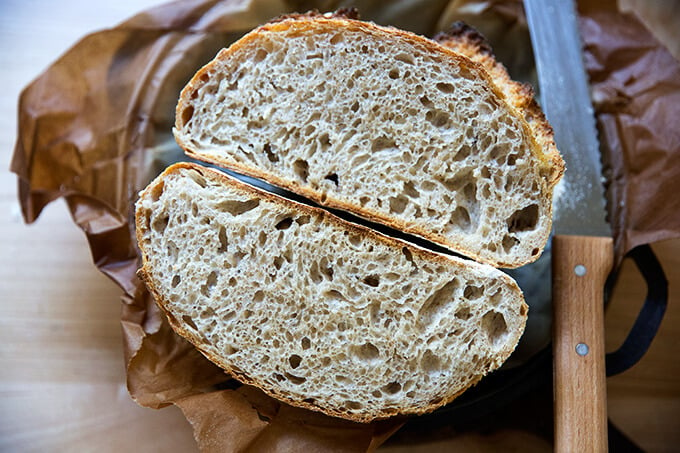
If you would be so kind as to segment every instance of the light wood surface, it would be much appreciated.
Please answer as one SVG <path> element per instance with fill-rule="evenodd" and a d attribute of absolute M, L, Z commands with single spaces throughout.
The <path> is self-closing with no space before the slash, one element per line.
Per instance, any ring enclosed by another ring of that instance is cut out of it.
<path fill-rule="evenodd" d="M 137 406 L 127 395 L 121 341 L 119 289 L 93 267 L 84 235 L 74 226 L 62 201 L 49 206 L 35 225 L 24 226 L 16 198 L 16 178 L 7 170 L 16 135 L 16 103 L 20 90 L 85 33 L 113 25 L 157 1 L 153 0 L 120 0 L 115 2 L 64 0 L 3 0 L 0 4 L 0 163 L 0 332 L 0 452 L 51 452 L 92 451 L 187 452 L 196 451 L 190 427 L 178 409 L 171 407 L 157 411 Z M 648 451 L 677 451 L 680 444 L 680 366 L 676 345 L 680 338 L 680 303 L 674 291 L 680 267 L 680 240 L 655 246 L 671 283 L 671 300 L 663 326 L 648 355 L 633 369 L 607 381 L 609 415 L 616 424 Z M 409 446 L 397 451 L 550 451 L 550 446 L 533 434 L 506 430 L 493 433 L 452 436 L 448 439 L 423 440 L 418 447 Z M 618 346 L 630 326 L 644 296 L 644 288 L 632 264 L 626 263 L 606 316 L 607 350 Z"/>
<path fill-rule="evenodd" d="M 554 419 L 555 451 L 561 453 L 576 452 L 607 452 L 607 422 L 606 399 L 604 309 L 604 287 L 613 265 L 613 245 L 612 238 L 575 236 L 555 236 L 552 243 L 554 390 Z"/>

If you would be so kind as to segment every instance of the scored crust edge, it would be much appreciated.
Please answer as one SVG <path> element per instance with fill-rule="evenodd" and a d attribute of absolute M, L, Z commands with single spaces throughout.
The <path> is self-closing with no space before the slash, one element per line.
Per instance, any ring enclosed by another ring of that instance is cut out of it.
<path fill-rule="evenodd" d="M 537 103 L 533 99 L 533 92 L 530 87 L 512 81 L 502 65 L 497 64 L 487 45 L 484 59 L 476 61 L 446 45 L 431 39 L 393 27 L 383 26 L 370 22 L 355 19 L 352 10 L 331 14 L 320 14 L 313 12 L 283 16 L 266 23 L 248 33 L 229 47 L 221 50 L 214 59 L 199 70 L 182 90 L 176 109 L 175 124 L 173 131 L 176 141 L 184 150 L 186 155 L 194 159 L 229 169 L 264 181 L 302 196 L 325 207 L 338 209 L 353 213 L 366 220 L 415 235 L 479 262 L 485 263 L 498 268 L 518 268 L 540 258 L 541 252 L 522 261 L 510 261 L 500 258 L 482 257 L 479 253 L 460 244 L 445 240 L 429 231 L 426 227 L 412 224 L 394 217 L 337 200 L 315 190 L 303 187 L 292 181 L 255 167 L 233 162 L 227 163 L 221 159 L 208 157 L 193 151 L 190 144 L 184 142 L 179 131 L 183 126 L 182 114 L 191 95 L 204 81 L 204 75 L 225 56 L 234 53 L 254 40 L 263 32 L 285 30 L 295 25 L 301 32 L 315 29 L 319 25 L 362 31 L 379 38 L 392 38 L 396 36 L 430 52 L 439 53 L 450 61 L 442 63 L 457 64 L 472 70 L 485 80 L 489 88 L 496 96 L 520 122 L 531 145 L 531 153 L 537 158 L 539 165 L 539 176 L 546 181 L 546 206 L 548 221 L 545 230 L 538 236 L 544 247 L 550 235 L 552 223 L 552 197 L 554 188 L 564 172 L 564 163 L 552 139 L 552 131 Z M 527 121 L 533 118 L 542 118 L 536 124 L 541 126 L 534 129 Z M 487 68 L 500 65 L 501 70 L 489 73 Z M 471 35 L 466 40 L 471 48 L 475 41 Z M 455 42 L 455 36 L 451 34 L 451 43 Z M 514 93 L 509 99 L 507 93 Z M 504 90 L 499 85 L 510 88 Z M 495 81 L 495 75 L 501 76 Z M 524 106 L 523 110 L 517 106 Z"/>
<path fill-rule="evenodd" d="M 501 364 L 505 362 L 515 349 L 525 329 L 529 310 L 521 290 L 515 281 L 508 275 L 490 266 L 469 260 L 448 256 L 384 234 L 364 226 L 346 221 L 321 208 L 306 205 L 277 195 L 247 184 L 219 171 L 188 162 L 181 162 L 170 166 L 140 193 L 139 200 L 158 187 L 164 178 L 183 169 L 196 171 L 202 176 L 222 184 L 227 183 L 237 190 L 256 196 L 279 205 L 287 205 L 303 213 L 322 216 L 323 220 L 334 224 L 339 227 L 384 243 L 391 247 L 398 248 L 408 247 L 410 251 L 423 259 L 441 262 L 464 269 L 469 264 L 487 268 L 495 273 L 497 278 L 502 279 L 517 296 L 520 302 L 518 316 L 520 327 L 514 331 L 507 347 L 501 350 L 496 356 L 497 362 Z M 430 412 L 449 403 L 476 384 L 487 374 L 497 369 L 500 365 L 487 372 L 482 372 L 473 376 L 468 386 L 443 397 L 439 402 L 401 412 L 394 408 L 380 411 L 376 416 L 344 412 L 294 399 L 287 395 L 265 386 L 244 373 L 234 369 L 219 356 L 203 349 L 198 336 L 184 327 L 165 306 L 167 302 L 152 280 L 142 240 L 145 231 L 144 216 L 141 212 L 141 203 L 138 202 L 135 212 L 136 237 L 141 251 L 142 265 L 136 275 L 142 280 L 152 295 L 156 304 L 165 315 L 169 323 L 175 332 L 188 341 L 209 360 L 217 365 L 243 384 L 252 385 L 270 396 L 293 406 L 304 408 L 352 421 L 365 423 L 401 415 L 417 415 Z"/>

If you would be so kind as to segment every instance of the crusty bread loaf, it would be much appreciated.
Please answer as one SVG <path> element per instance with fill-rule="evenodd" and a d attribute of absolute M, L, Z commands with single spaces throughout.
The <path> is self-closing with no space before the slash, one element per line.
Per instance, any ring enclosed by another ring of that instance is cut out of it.
<path fill-rule="evenodd" d="M 525 327 L 527 308 L 520 290 L 511 278 L 493 267 L 432 252 L 340 219 L 323 210 L 303 205 L 262 191 L 216 171 L 187 163 L 171 166 L 142 192 L 136 208 L 137 235 L 143 262 L 140 273 L 175 330 L 194 344 L 203 354 L 243 382 L 255 385 L 287 403 L 362 422 L 400 414 L 415 414 L 430 411 L 452 400 L 490 371 L 498 368 L 514 349 Z"/>
<path fill-rule="evenodd" d="M 441 44 L 406 32 L 340 17 L 299 16 L 264 25 L 219 53 L 215 60 L 199 71 L 182 92 L 177 108 L 175 135 L 178 142 L 192 157 L 263 179 L 327 206 L 348 210 L 358 215 L 425 238 L 471 258 L 500 267 L 517 267 L 536 259 L 543 250 L 551 228 L 552 190 L 564 170 L 549 130 L 528 125 L 533 111 L 517 100 L 526 98 L 521 90 L 500 88 L 508 79 L 493 80 L 481 65 Z"/>

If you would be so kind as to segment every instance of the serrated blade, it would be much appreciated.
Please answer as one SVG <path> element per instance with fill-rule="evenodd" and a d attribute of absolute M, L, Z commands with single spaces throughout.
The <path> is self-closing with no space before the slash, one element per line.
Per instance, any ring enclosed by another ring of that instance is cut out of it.
<path fill-rule="evenodd" d="M 524 5 L 535 57 L 541 96 L 541 105 L 554 131 L 555 141 L 566 163 L 566 171 L 558 193 L 553 220 L 556 234 L 572 234 L 611 237 L 611 229 L 606 220 L 606 204 L 603 185 L 602 167 L 593 111 L 585 69 L 574 4 L 568 0 L 525 0 Z"/>

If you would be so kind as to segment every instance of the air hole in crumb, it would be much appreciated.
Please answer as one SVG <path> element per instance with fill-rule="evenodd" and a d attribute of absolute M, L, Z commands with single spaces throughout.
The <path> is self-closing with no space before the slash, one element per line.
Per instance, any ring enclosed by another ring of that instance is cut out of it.
<path fill-rule="evenodd" d="M 400 61 L 407 64 L 414 65 L 414 59 L 412 55 L 404 53 L 400 53 L 395 56 L 395 60 Z"/>
<path fill-rule="evenodd" d="M 352 245 L 357 246 L 361 245 L 362 241 L 362 239 L 359 235 L 353 234 L 349 234 L 348 239 L 349 243 Z"/>
<path fill-rule="evenodd" d="M 311 340 L 307 337 L 303 337 L 301 340 L 301 345 L 304 350 L 306 350 L 310 348 L 311 346 Z"/>
<path fill-rule="evenodd" d="M 319 271 L 319 266 L 317 262 L 313 262 L 310 266 L 310 276 L 313 283 L 317 284 L 321 282 L 322 281 L 322 277 Z"/>
<path fill-rule="evenodd" d="M 329 280 L 332 281 L 333 279 L 334 272 L 332 267 L 329 263 L 327 258 L 323 257 L 320 261 L 319 265 L 319 269 L 322 274 Z"/>
<path fill-rule="evenodd" d="M 190 120 L 192 119 L 194 112 L 194 110 L 193 106 L 188 106 L 182 111 L 182 115 L 181 116 L 183 125 L 187 125 Z"/>
<path fill-rule="evenodd" d="M 282 257 L 278 256 L 276 257 L 275 257 L 273 261 L 274 267 L 278 270 L 280 270 L 283 264 L 284 260 Z"/>
<path fill-rule="evenodd" d="M 418 316 L 419 321 L 424 325 L 430 324 L 443 315 L 447 306 L 453 302 L 453 293 L 458 288 L 459 284 L 457 280 L 453 279 L 432 293 L 425 301 L 420 309 Z"/>
<path fill-rule="evenodd" d="M 208 297 L 215 286 L 217 282 L 218 276 L 217 272 L 216 271 L 212 271 L 208 276 L 205 284 L 201 286 L 201 292 L 204 296 Z"/>
<path fill-rule="evenodd" d="M 168 257 L 174 262 L 176 262 L 178 258 L 179 254 L 179 248 L 174 242 L 170 241 L 168 241 L 167 250 Z"/>
<path fill-rule="evenodd" d="M 467 145 L 463 145 L 456 153 L 453 157 L 452 160 L 456 162 L 459 162 L 465 159 L 469 156 L 471 155 L 472 151 L 471 147 Z"/>
<path fill-rule="evenodd" d="M 340 43 L 344 41 L 344 35 L 341 33 L 340 33 L 333 35 L 330 39 L 330 44 L 335 45 Z"/>
<path fill-rule="evenodd" d="M 408 205 L 408 201 L 405 197 L 401 196 L 395 197 L 390 197 L 389 200 L 390 212 L 393 213 L 399 214 L 403 213 Z"/>
<path fill-rule="evenodd" d="M 501 313 L 494 311 L 488 311 L 482 318 L 481 323 L 482 327 L 487 334 L 490 341 L 494 344 L 498 342 L 507 332 L 507 324 L 505 318 Z"/>
<path fill-rule="evenodd" d="M 502 299 L 503 294 L 502 293 L 501 289 L 500 288 L 495 291 L 495 292 L 489 299 L 489 301 L 490 305 L 495 306 L 499 305 Z"/>
<path fill-rule="evenodd" d="M 429 108 L 433 107 L 434 105 L 432 101 L 426 96 L 421 96 L 419 99 L 420 102 L 424 107 Z"/>
<path fill-rule="evenodd" d="M 369 275 L 364 278 L 363 281 L 366 285 L 373 287 L 375 287 L 379 286 L 380 280 L 380 279 L 378 275 Z"/>
<path fill-rule="evenodd" d="M 454 89 L 454 85 L 453 85 L 449 83 L 445 83 L 441 82 L 443 83 L 438 83 L 436 84 L 436 88 L 443 93 L 444 93 L 448 94 L 453 93 Z"/>
<path fill-rule="evenodd" d="M 336 188 L 339 184 L 338 175 L 335 173 L 330 173 L 325 176 L 324 179 L 331 181 L 335 184 Z"/>
<path fill-rule="evenodd" d="M 200 81 L 201 79 L 204 83 L 205 82 L 209 81 L 210 77 L 210 74 L 207 72 L 203 72 L 200 77 Z"/>
<path fill-rule="evenodd" d="M 382 390 L 386 393 L 392 395 L 396 394 L 400 392 L 402 387 L 400 383 L 398 382 L 392 382 L 382 387 Z"/>
<path fill-rule="evenodd" d="M 154 202 L 158 201 L 161 197 L 163 193 L 164 189 L 164 183 L 162 180 L 161 182 L 152 188 L 151 193 L 151 198 L 153 202 Z"/>
<path fill-rule="evenodd" d="M 294 369 L 298 367 L 300 364 L 303 358 L 298 355 L 294 354 L 289 357 L 289 363 L 292 369 L 293 368 Z"/>
<path fill-rule="evenodd" d="M 258 303 L 263 301 L 264 299 L 264 292 L 260 290 L 257 290 L 253 296 L 253 302 Z"/>
<path fill-rule="evenodd" d="M 447 125 L 450 119 L 449 115 L 447 112 L 437 109 L 431 109 L 426 112 L 425 119 L 434 126 L 439 128 L 443 127 Z"/>
<path fill-rule="evenodd" d="M 328 290 L 330 291 L 325 291 L 323 294 L 324 297 L 330 300 L 337 301 L 342 301 L 346 302 L 347 298 L 339 291 L 335 290 Z"/>
<path fill-rule="evenodd" d="M 465 197 L 468 202 L 475 202 L 476 200 L 476 196 L 477 188 L 475 183 L 474 182 L 470 182 L 464 186 L 462 191 Z"/>
<path fill-rule="evenodd" d="M 518 155 L 516 154 L 511 154 L 507 156 L 507 165 L 512 166 L 514 166 L 518 157 Z"/>
<path fill-rule="evenodd" d="M 244 214 L 258 207 L 259 205 L 259 199 L 252 199 L 247 201 L 231 200 L 224 200 L 220 202 L 215 206 L 217 210 L 229 212 L 232 216 L 236 216 Z"/>
<path fill-rule="evenodd" d="M 270 143 L 265 143 L 263 147 L 263 151 L 265 152 L 267 158 L 270 162 L 275 163 L 279 161 L 279 157 L 272 150 Z"/>
<path fill-rule="evenodd" d="M 326 150 L 330 147 L 331 143 L 328 133 L 323 133 L 323 134 L 319 136 L 318 141 L 321 146 L 322 150 Z"/>
<path fill-rule="evenodd" d="M 262 49 L 258 49 L 254 57 L 254 61 L 256 62 L 260 62 L 264 60 L 268 54 L 268 53 L 266 50 Z"/>
<path fill-rule="evenodd" d="M 410 250 L 406 247 L 402 247 L 402 253 L 406 259 L 408 261 L 413 264 L 415 264 L 413 258 L 413 256 Z"/>
<path fill-rule="evenodd" d="M 296 385 L 300 385 L 306 381 L 306 378 L 298 376 L 288 373 L 284 373 L 286 378 L 292 383 Z"/>
<path fill-rule="evenodd" d="M 370 201 L 370 198 L 366 196 L 361 196 L 359 199 L 361 205 L 364 206 Z"/>
<path fill-rule="evenodd" d="M 371 148 L 371 152 L 378 152 L 387 149 L 392 149 L 396 148 L 396 142 L 392 139 L 384 137 L 379 137 L 372 141 Z"/>
<path fill-rule="evenodd" d="M 438 373 L 441 369 L 441 362 L 438 356 L 429 349 L 423 354 L 420 365 L 421 367 L 426 373 L 431 374 Z"/>
<path fill-rule="evenodd" d="M 468 320 L 472 316 L 469 305 L 463 305 L 458 308 L 454 315 L 457 318 L 463 320 Z"/>
<path fill-rule="evenodd" d="M 371 393 L 375 398 L 379 398 L 382 397 L 382 392 L 378 391 L 380 390 L 375 390 Z"/>
<path fill-rule="evenodd" d="M 539 213 L 538 205 L 532 204 L 524 208 L 516 211 L 507 219 L 508 232 L 518 232 L 530 230 L 535 228 L 538 221 Z"/>
<path fill-rule="evenodd" d="M 274 227 L 278 230 L 283 230 L 287 229 L 291 226 L 293 222 L 293 218 L 291 217 L 286 217 L 278 222 Z"/>
<path fill-rule="evenodd" d="M 351 111 L 356 113 L 359 109 L 360 105 L 358 101 L 355 101 L 350 108 Z"/>
<path fill-rule="evenodd" d="M 399 71 L 395 68 L 394 68 L 389 71 L 388 76 L 391 79 L 395 79 L 399 78 Z"/>
<path fill-rule="evenodd" d="M 472 285 L 467 285 L 464 290 L 464 297 L 469 300 L 472 300 L 480 298 L 482 296 L 484 291 L 484 286 L 480 287 Z"/>
<path fill-rule="evenodd" d="M 151 225 L 153 229 L 154 230 L 159 233 L 163 233 L 166 228 L 167 228 L 169 221 L 169 215 L 161 215 L 155 217 Z"/>
<path fill-rule="evenodd" d="M 532 248 L 531 255 L 534 256 L 538 255 L 540 251 L 539 248 L 534 248 L 533 250 Z"/>
<path fill-rule="evenodd" d="M 420 194 L 411 181 L 404 183 L 404 187 L 403 192 L 408 196 L 412 198 L 417 198 L 421 195 Z"/>
<path fill-rule="evenodd" d="M 355 346 L 352 348 L 352 352 L 359 360 L 369 361 L 377 359 L 379 356 L 379 350 L 376 346 L 369 342 L 359 346 Z"/>
<path fill-rule="evenodd" d="M 230 310 L 223 315 L 222 318 L 225 321 L 229 321 L 235 317 L 236 316 L 236 312 L 234 310 Z"/>
<path fill-rule="evenodd" d="M 450 219 L 450 224 L 455 225 L 465 230 L 469 230 L 471 223 L 471 219 L 468 210 L 462 206 L 458 206 L 452 213 Z"/>
<path fill-rule="evenodd" d="M 226 252 L 227 250 L 228 245 L 228 241 L 226 233 L 226 230 L 224 226 L 220 226 L 218 233 L 218 237 L 219 243 L 218 252 Z"/>
<path fill-rule="evenodd" d="M 309 173 L 309 167 L 308 162 L 304 160 L 298 159 L 293 164 L 293 169 L 295 173 L 303 182 L 307 182 L 307 180 Z"/>
<path fill-rule="evenodd" d="M 191 328 L 195 330 L 199 330 L 198 329 L 196 325 L 191 317 L 187 315 L 183 315 L 182 318 L 183 321 Z"/>
<path fill-rule="evenodd" d="M 181 278 L 179 275 L 175 275 L 172 280 L 171 284 L 172 288 L 176 288 L 180 283 L 181 282 Z"/>
<path fill-rule="evenodd" d="M 355 401 L 351 401 L 349 400 L 345 402 L 345 405 L 348 409 L 353 410 L 358 410 L 363 408 L 363 405 L 360 403 Z"/>
<path fill-rule="evenodd" d="M 502 246 L 505 252 L 509 253 L 511 249 L 515 247 L 519 242 L 519 240 L 511 236 L 507 235 L 505 235 L 502 240 Z"/>

